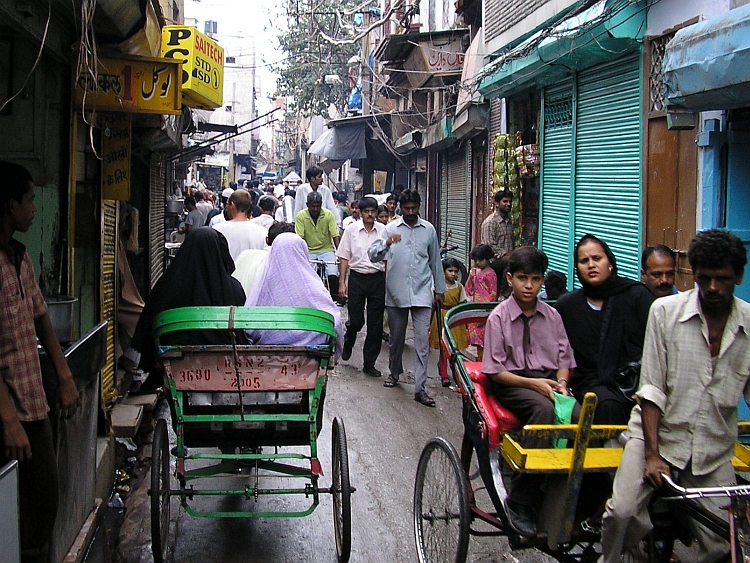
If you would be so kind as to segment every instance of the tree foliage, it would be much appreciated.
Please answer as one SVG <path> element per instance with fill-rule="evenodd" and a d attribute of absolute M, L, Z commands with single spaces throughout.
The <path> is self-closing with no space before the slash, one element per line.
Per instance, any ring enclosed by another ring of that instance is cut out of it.
<path fill-rule="evenodd" d="M 280 63 L 271 67 L 278 76 L 278 95 L 287 97 L 290 111 L 302 116 L 327 115 L 329 105 L 333 103 L 340 110 L 348 92 L 347 72 L 349 60 L 360 52 L 359 44 L 336 45 L 324 37 L 340 37 L 349 34 L 350 30 L 341 29 L 342 14 L 350 23 L 354 17 L 343 13 L 358 4 L 351 0 L 287 0 L 286 27 L 276 21 L 275 26 L 281 29 L 277 37 L 280 49 L 285 55 Z M 342 81 L 334 84 L 325 84 L 325 75 L 337 75 Z"/>

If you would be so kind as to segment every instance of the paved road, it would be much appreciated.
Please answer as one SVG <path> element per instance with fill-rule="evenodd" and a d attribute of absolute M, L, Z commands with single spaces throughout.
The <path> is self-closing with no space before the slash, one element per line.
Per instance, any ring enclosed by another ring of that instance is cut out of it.
<path fill-rule="evenodd" d="M 329 380 L 325 409 L 325 425 L 319 441 L 320 457 L 326 474 L 321 483 L 324 487 L 330 484 L 331 454 L 331 421 L 334 416 L 342 417 L 346 427 L 352 483 L 357 489 L 352 498 L 352 562 L 416 562 L 412 518 L 412 498 L 417 462 L 423 446 L 432 436 L 444 436 L 458 448 L 462 431 L 460 395 L 441 387 L 435 367 L 436 353 L 432 356 L 428 390 L 437 400 L 437 408 L 424 407 L 413 400 L 413 377 L 409 370 L 398 388 L 386 389 L 381 380 L 361 374 L 361 350 L 356 349 L 351 359 L 338 365 Z M 221 520 L 198 519 L 188 516 L 173 500 L 170 554 L 174 562 L 233 563 L 336 562 L 331 499 L 323 494 L 320 507 L 308 518 L 259 520 L 251 519 Z M 128 500 L 127 519 L 121 531 L 116 559 L 125 563 L 150 562 L 149 505 L 144 484 Z M 534 550 L 510 552 L 505 538 L 471 538 L 469 562 L 544 562 L 552 559 Z M 259 508 L 280 504 L 291 505 L 294 500 L 273 498 L 259 501 Z M 388 348 L 384 345 L 377 367 L 387 374 Z M 413 350 L 409 340 L 404 362 L 407 369 L 413 364 Z M 222 506 L 226 509 L 232 502 L 224 500 Z"/>

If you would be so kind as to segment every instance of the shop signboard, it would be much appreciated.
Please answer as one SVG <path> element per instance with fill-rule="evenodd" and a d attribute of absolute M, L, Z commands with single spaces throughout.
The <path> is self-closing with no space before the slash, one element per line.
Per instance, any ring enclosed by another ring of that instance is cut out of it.
<path fill-rule="evenodd" d="M 418 45 L 414 47 L 403 63 L 403 67 L 407 72 L 407 77 L 411 86 L 417 88 L 428 85 L 437 86 L 450 84 L 459 79 L 463 68 L 465 56 L 463 50 L 461 35 L 457 33 L 446 38 L 442 38 L 438 41 L 426 38 L 419 40 Z"/>
<path fill-rule="evenodd" d="M 224 49 L 209 37 L 191 26 L 165 26 L 162 31 L 162 41 L 161 56 L 182 63 L 182 76 L 181 80 L 183 101 L 189 107 L 205 109 L 215 109 L 223 104 Z"/>
<path fill-rule="evenodd" d="M 101 150 L 102 168 L 101 172 L 102 192 L 102 200 L 122 200 L 126 201 L 130 199 L 131 130 L 131 115 L 127 113 L 100 113 L 99 122 L 102 132 Z"/>
<path fill-rule="evenodd" d="M 138 113 L 167 114 L 181 114 L 181 83 L 179 79 L 180 66 L 179 62 L 160 58 L 130 57 L 124 58 L 98 58 L 96 77 L 90 73 L 83 73 L 78 76 L 74 86 L 77 105 L 87 111 L 99 110 Z"/>

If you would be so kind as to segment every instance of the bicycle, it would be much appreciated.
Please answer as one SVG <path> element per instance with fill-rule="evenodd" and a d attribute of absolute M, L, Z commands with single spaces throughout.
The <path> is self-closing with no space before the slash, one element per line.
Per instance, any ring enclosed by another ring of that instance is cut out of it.
<path fill-rule="evenodd" d="M 327 269 L 327 265 L 335 265 L 338 269 L 338 261 L 328 261 L 316 259 L 309 259 L 309 263 L 313 266 L 317 276 L 320 278 L 326 289 L 331 295 L 334 300 L 338 300 L 338 287 L 335 287 L 333 292 L 331 289 Z M 336 277 L 338 278 L 338 271 L 337 269 Z"/>
<path fill-rule="evenodd" d="M 450 229 L 446 231 L 445 239 L 443 243 L 440 248 L 440 259 L 442 260 L 448 257 L 448 253 L 457 250 L 459 247 L 459 245 L 448 246 L 448 241 L 451 236 L 452 232 Z M 457 260 L 459 264 L 459 269 L 460 277 L 459 281 L 463 284 L 465 284 L 468 278 L 468 271 L 465 265 L 461 260 Z"/>
<path fill-rule="evenodd" d="M 685 488 L 680 486 L 669 476 L 662 474 L 662 479 L 667 496 L 663 493 L 659 498 L 664 501 L 676 503 L 679 513 L 674 516 L 679 520 L 686 517 L 691 518 L 730 543 L 730 552 L 722 561 L 734 563 L 747 563 L 750 559 L 750 484 L 699 488 Z M 728 520 L 724 520 L 697 502 L 697 500 L 707 498 L 727 498 Z"/>
<path fill-rule="evenodd" d="M 436 437 L 427 443 L 420 454 L 414 488 L 413 521 L 417 553 L 420 563 L 464 563 L 467 559 L 470 536 L 506 536 L 510 550 L 537 548 L 562 563 L 588 563 L 598 560 L 601 553 L 600 530 L 592 526 L 583 527 L 580 523 L 600 514 L 597 508 L 578 504 L 584 490 L 583 478 L 586 474 L 611 473 L 618 468 L 623 450 L 616 447 L 603 447 L 604 443 L 619 436 L 627 426 L 593 424 L 597 398 L 592 392 L 585 395 L 577 424 L 525 425 L 494 396 L 492 382 L 482 371 L 481 363 L 469 361 L 462 356 L 451 335 L 457 326 L 485 321 L 495 307 L 495 303 L 466 303 L 454 307 L 445 314 L 441 343 L 462 401 L 463 439 L 458 450 L 444 438 Z M 546 475 L 545 491 L 537 519 L 538 534 L 532 537 L 520 536 L 510 524 L 505 507 L 509 474 L 519 472 Z M 623 553 L 623 561 L 666 563 L 670 561 L 675 539 L 686 542 L 685 529 L 658 501 L 649 508 L 654 530 L 633 549 Z M 709 527 L 724 538 L 750 538 L 748 507 L 750 485 L 717 488 L 724 495 L 741 497 L 743 504 L 735 507 L 734 528 L 699 505 L 693 509 L 696 514 L 708 512 Z M 750 472 L 750 446 L 737 442 L 732 462 L 735 472 Z M 550 440 L 567 439 L 570 448 L 525 448 L 520 441 L 528 436 Z M 750 435 L 750 423 L 739 422 L 738 435 Z M 749 563 L 750 559 L 735 556 L 731 563 Z M 683 508 L 684 500 L 679 505 L 679 514 L 689 514 Z M 744 516 L 744 521 L 737 524 L 736 514 Z M 704 497 L 713 491 L 703 490 Z M 744 548 L 750 556 L 750 546 Z"/>

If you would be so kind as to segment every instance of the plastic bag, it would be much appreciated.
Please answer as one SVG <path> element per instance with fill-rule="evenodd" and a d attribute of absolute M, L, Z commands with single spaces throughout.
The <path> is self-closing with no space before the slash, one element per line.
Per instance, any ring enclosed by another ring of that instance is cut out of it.
<path fill-rule="evenodd" d="M 555 406 L 555 424 L 570 424 L 571 422 L 572 414 L 577 400 L 572 396 L 567 396 L 554 392 Z M 553 448 L 563 448 L 567 447 L 568 439 L 557 439 L 553 441 Z"/>

